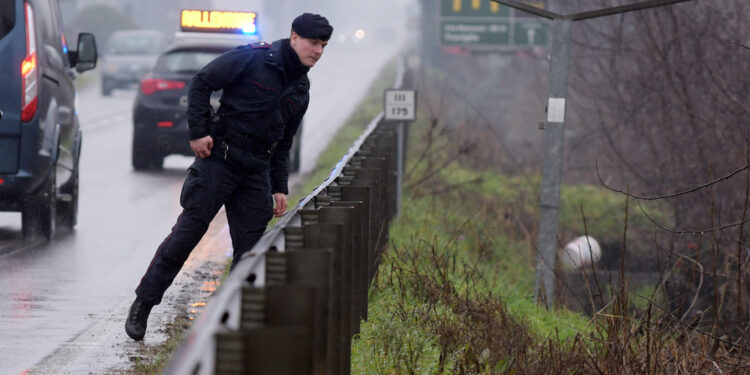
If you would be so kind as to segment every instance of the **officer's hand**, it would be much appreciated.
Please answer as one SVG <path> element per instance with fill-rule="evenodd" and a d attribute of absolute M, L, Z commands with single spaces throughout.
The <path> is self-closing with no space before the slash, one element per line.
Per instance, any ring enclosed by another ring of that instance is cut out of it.
<path fill-rule="evenodd" d="M 197 157 L 203 159 L 210 156 L 213 145 L 213 140 L 211 136 L 206 136 L 201 138 L 195 139 L 190 141 L 190 146 L 193 151 Z"/>
<path fill-rule="evenodd" d="M 275 217 L 280 217 L 286 212 L 287 206 L 287 199 L 286 194 L 282 193 L 274 193 L 274 203 L 275 203 L 273 212 Z"/>

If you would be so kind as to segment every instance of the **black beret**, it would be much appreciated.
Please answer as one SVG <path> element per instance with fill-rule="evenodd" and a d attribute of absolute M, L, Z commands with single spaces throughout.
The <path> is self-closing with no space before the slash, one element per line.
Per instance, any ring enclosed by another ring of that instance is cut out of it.
<path fill-rule="evenodd" d="M 295 18 L 292 24 L 292 30 L 302 37 L 312 39 L 319 39 L 325 41 L 329 40 L 333 31 L 333 27 L 329 24 L 327 19 L 319 14 L 303 13 L 303 14 Z"/>

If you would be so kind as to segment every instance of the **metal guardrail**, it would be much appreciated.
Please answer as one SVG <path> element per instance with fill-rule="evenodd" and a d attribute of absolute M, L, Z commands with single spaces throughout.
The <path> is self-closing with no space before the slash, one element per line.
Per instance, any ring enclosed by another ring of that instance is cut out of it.
<path fill-rule="evenodd" d="M 327 179 L 309 195 L 304 198 L 273 227 L 267 231 L 251 251 L 246 254 L 210 299 L 203 313 L 196 319 L 165 373 L 174 374 L 350 374 L 351 338 L 359 331 L 359 322 L 367 317 L 367 302 L 368 290 L 387 240 L 389 222 L 397 214 L 398 170 L 398 161 L 403 162 L 403 144 L 398 137 L 404 124 L 385 124 L 380 113 L 332 170 Z M 410 81 L 401 61 L 394 88 L 400 88 Z"/>

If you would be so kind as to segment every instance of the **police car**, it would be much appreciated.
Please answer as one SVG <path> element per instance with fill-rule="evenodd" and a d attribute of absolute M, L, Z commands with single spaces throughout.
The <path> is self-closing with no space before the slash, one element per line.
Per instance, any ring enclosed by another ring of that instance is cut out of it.
<path fill-rule="evenodd" d="M 256 12 L 235 12 L 192 10 L 182 10 L 181 15 L 181 32 L 176 33 L 174 42 L 161 54 L 152 68 L 142 79 L 135 101 L 133 113 L 134 128 L 132 147 L 132 164 L 135 171 L 160 169 L 166 156 L 173 154 L 195 156 L 189 146 L 189 137 L 187 121 L 188 87 L 194 75 L 212 60 L 227 51 L 241 45 L 260 41 L 256 25 Z M 299 165 L 299 146 L 290 160 L 290 169 Z M 221 91 L 212 94 L 211 103 L 216 112 L 218 108 Z"/>

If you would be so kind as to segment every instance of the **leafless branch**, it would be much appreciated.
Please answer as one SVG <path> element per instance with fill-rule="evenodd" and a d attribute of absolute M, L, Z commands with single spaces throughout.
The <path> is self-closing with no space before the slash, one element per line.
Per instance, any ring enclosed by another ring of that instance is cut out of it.
<path fill-rule="evenodd" d="M 598 159 L 595 166 L 598 180 L 602 186 L 610 190 L 638 200 L 644 200 L 648 201 L 668 199 L 692 193 L 719 183 L 730 178 L 739 173 L 750 168 L 750 164 L 747 164 L 741 168 L 734 171 L 729 174 L 693 188 L 666 195 L 658 196 L 643 196 L 637 195 L 611 187 L 605 183 L 599 171 L 598 164 Z"/>
<path fill-rule="evenodd" d="M 673 234 L 688 235 L 701 235 L 714 232 L 718 232 L 738 226 L 745 224 L 750 222 L 750 218 L 734 223 L 722 226 L 698 230 L 688 230 L 686 231 L 671 229 L 664 226 L 655 221 L 652 217 L 651 218 L 642 206 L 641 206 L 640 202 L 637 202 L 639 208 L 649 221 L 663 231 L 668 232 Z"/>

